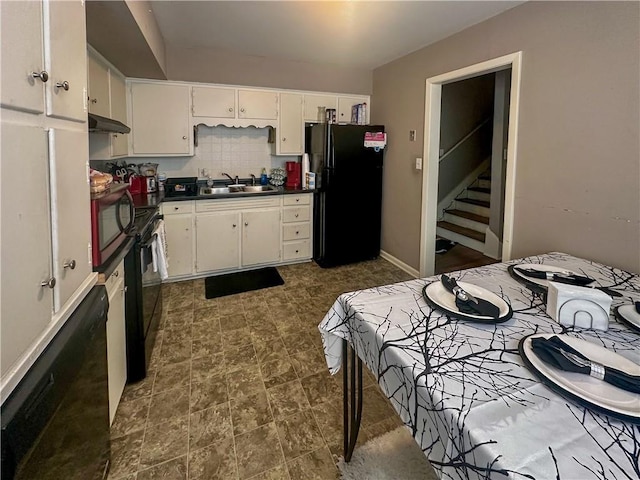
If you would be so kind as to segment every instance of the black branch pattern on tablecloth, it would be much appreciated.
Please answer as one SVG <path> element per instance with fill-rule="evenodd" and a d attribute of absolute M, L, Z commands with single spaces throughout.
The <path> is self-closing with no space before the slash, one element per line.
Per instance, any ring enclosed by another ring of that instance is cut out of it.
<path fill-rule="evenodd" d="M 504 468 L 508 464 L 499 453 L 487 459 L 487 452 L 500 451 L 499 443 L 489 432 L 485 438 L 478 431 L 478 418 L 471 418 L 487 404 L 498 401 L 506 408 L 520 411 L 559 398 L 551 390 L 536 387 L 541 383 L 524 365 L 518 350 L 518 343 L 523 337 L 536 333 L 568 333 L 628 356 L 640 353 L 640 335 L 630 335 L 629 330 L 611 317 L 609 331 L 579 330 L 557 324 L 547 315 L 544 299 L 507 275 L 505 264 L 495 264 L 451 274 L 458 280 L 480 283 L 511 305 L 514 318 L 502 324 L 482 324 L 459 320 L 428 306 L 422 296 L 422 287 L 438 278 L 420 279 L 341 295 L 320 325 L 320 329 L 336 337 L 323 336 L 329 365 L 340 361 L 340 350 L 329 344 L 336 339 L 346 338 L 377 379 L 380 386 L 442 478 L 450 479 L 493 478 L 501 476 L 531 479 L 538 478 L 523 470 Z M 593 448 L 593 454 L 577 455 L 570 459 L 558 457 L 551 445 L 545 447 L 544 462 L 548 462 L 546 472 L 553 471 L 556 479 L 639 479 L 640 427 L 622 422 L 573 403 L 565 403 L 569 414 L 566 419 L 581 425 Z M 614 306 L 640 299 L 640 277 L 621 270 L 586 261 L 561 253 L 554 253 L 506 263 L 541 263 L 563 266 L 596 279 L 597 285 L 619 289 L 624 296 L 614 299 Z"/>

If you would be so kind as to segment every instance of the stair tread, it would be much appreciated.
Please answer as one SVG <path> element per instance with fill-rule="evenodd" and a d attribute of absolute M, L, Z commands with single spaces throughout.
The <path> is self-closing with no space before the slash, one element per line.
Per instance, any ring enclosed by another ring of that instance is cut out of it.
<path fill-rule="evenodd" d="M 489 223 L 489 219 L 488 217 L 457 209 L 450 209 L 445 210 L 445 214 L 446 213 L 478 222 L 488 225 Z"/>
<path fill-rule="evenodd" d="M 484 175 L 480 175 L 478 178 L 482 180 L 491 180 L 491 175 L 489 174 L 482 174 Z"/>
<path fill-rule="evenodd" d="M 481 200 L 470 199 L 466 198 L 456 198 L 456 201 L 462 202 L 484 207 L 489 208 L 490 208 L 490 202 Z"/>
<path fill-rule="evenodd" d="M 449 222 L 443 221 L 437 222 L 437 226 L 444 229 L 457 233 L 481 242 L 485 242 L 485 234 L 476 231 L 468 228 L 453 224 Z"/>
<path fill-rule="evenodd" d="M 467 190 L 484 193 L 490 194 L 491 193 L 491 189 L 490 188 L 480 187 L 468 187 L 468 189 Z"/>

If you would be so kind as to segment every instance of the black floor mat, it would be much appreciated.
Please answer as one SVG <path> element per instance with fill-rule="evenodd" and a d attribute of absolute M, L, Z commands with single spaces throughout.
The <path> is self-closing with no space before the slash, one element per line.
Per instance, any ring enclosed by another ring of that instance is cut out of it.
<path fill-rule="evenodd" d="M 447 252 L 456 245 L 456 243 L 452 241 L 446 239 L 438 238 L 437 240 L 436 238 L 435 253 L 438 254 L 443 254 Z"/>
<path fill-rule="evenodd" d="M 207 299 L 215 298 L 265 288 L 276 286 L 284 284 L 284 281 L 275 267 L 267 267 L 260 269 L 209 277 L 205 278 L 205 293 Z"/>

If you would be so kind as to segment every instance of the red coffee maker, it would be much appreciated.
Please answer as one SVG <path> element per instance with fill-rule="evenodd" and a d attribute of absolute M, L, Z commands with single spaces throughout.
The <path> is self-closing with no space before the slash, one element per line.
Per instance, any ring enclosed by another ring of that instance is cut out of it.
<path fill-rule="evenodd" d="M 287 178 L 285 188 L 290 189 L 297 189 L 301 188 L 301 164 L 297 162 L 286 162 L 286 172 Z"/>

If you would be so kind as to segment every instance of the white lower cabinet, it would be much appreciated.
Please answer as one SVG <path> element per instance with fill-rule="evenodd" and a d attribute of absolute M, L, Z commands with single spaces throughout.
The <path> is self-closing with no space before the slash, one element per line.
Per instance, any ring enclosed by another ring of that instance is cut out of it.
<path fill-rule="evenodd" d="M 193 274 L 194 267 L 193 246 L 194 241 L 193 228 L 193 201 L 182 201 L 180 202 L 173 202 L 163 203 L 162 208 L 165 223 L 167 246 L 168 272 L 169 277 L 181 277 Z"/>
<path fill-rule="evenodd" d="M 126 338 L 125 315 L 125 300 L 124 267 L 122 262 L 106 281 L 107 292 L 109 297 L 109 308 L 106 327 L 107 342 L 109 408 L 110 423 L 112 423 L 125 385 L 127 376 L 126 367 Z"/>
<path fill-rule="evenodd" d="M 261 265 L 276 265 L 303 261 L 311 258 L 312 218 L 312 193 L 292 195 L 278 195 L 207 200 L 165 202 L 161 205 L 165 221 L 170 279 L 182 280 L 187 278 L 245 269 Z"/>
<path fill-rule="evenodd" d="M 197 219 L 196 244 L 197 273 L 235 268 L 240 267 L 240 212 L 226 212 L 216 213 L 198 214 Z"/>

